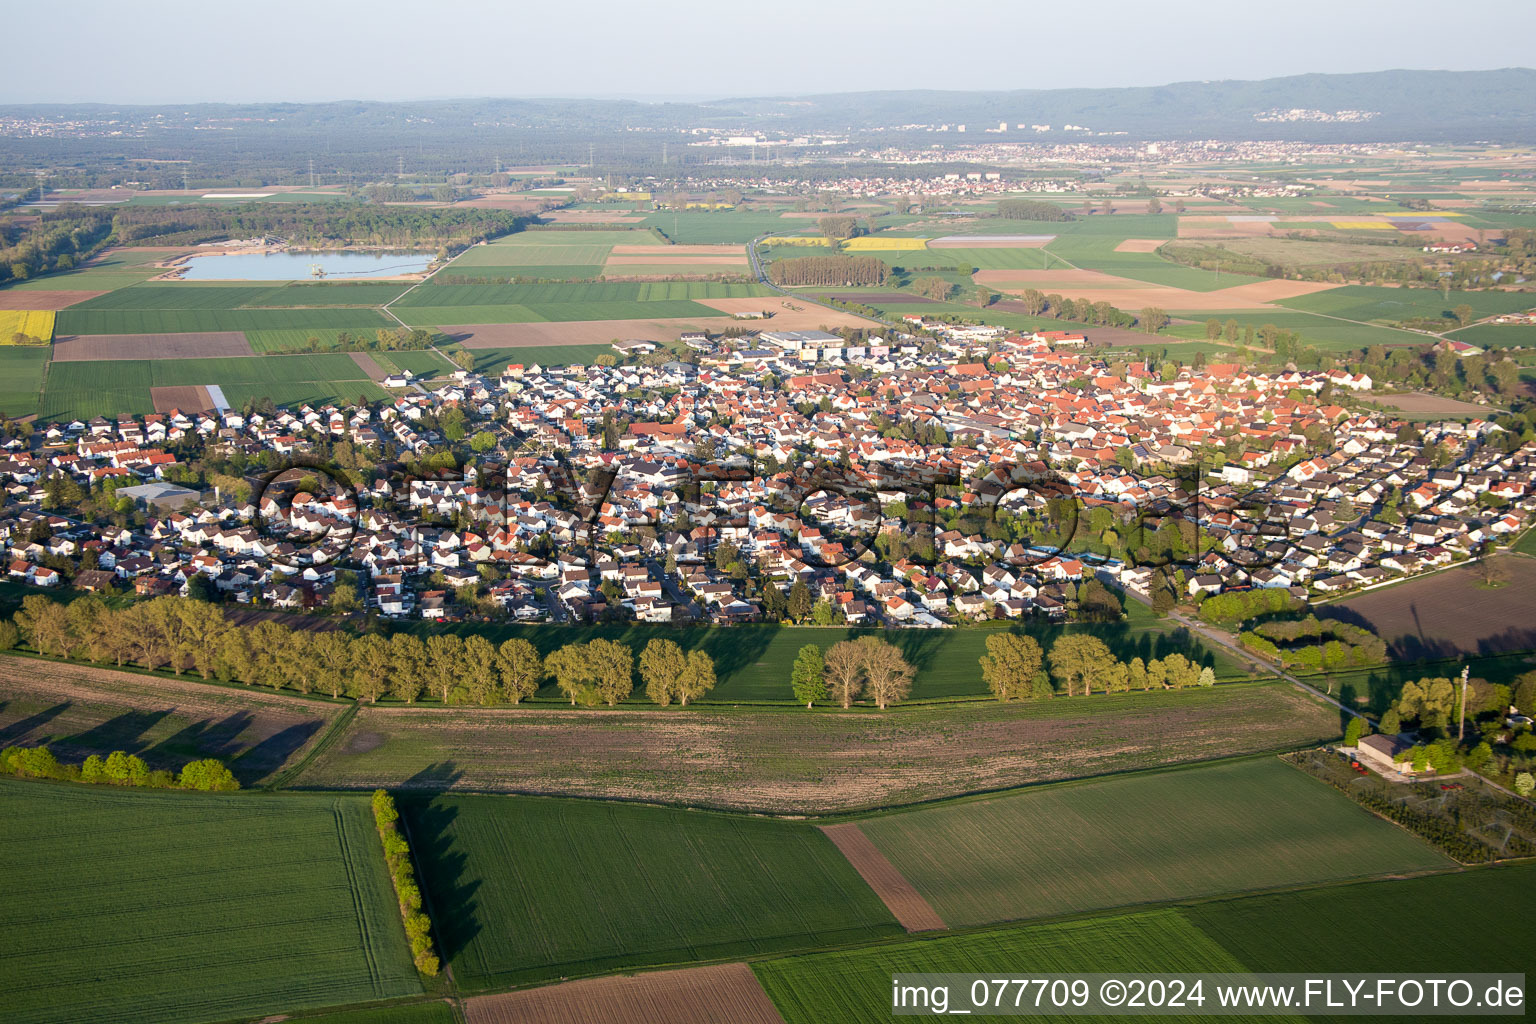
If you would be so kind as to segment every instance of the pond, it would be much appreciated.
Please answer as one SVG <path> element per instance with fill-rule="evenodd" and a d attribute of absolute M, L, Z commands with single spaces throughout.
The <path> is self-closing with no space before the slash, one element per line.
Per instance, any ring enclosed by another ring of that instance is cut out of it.
<path fill-rule="evenodd" d="M 182 264 L 181 280 L 264 280 L 277 281 L 319 279 L 324 280 L 353 280 L 388 277 L 424 272 L 433 259 L 434 253 L 330 251 L 323 252 L 288 251 L 271 253 L 234 253 L 194 256 Z M 325 273 L 317 278 L 311 270 L 317 264 Z"/>

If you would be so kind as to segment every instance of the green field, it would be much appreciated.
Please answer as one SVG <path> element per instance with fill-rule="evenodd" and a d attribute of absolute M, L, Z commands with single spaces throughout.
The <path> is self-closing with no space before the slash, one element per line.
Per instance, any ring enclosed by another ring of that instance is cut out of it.
<path fill-rule="evenodd" d="M 1438 289 L 1420 288 L 1416 289 L 1350 285 L 1285 300 L 1277 303 L 1288 308 L 1369 322 L 1375 320 L 1398 321 L 1409 318 L 1449 316 L 1450 311 L 1462 303 L 1470 306 L 1478 316 L 1485 316 L 1522 311 L 1536 305 L 1536 294 L 1498 291 L 1452 291 L 1445 297 Z"/>
<path fill-rule="evenodd" d="M 387 352 L 373 352 L 368 354 L 387 371 L 404 371 L 414 374 L 432 376 L 446 376 L 459 368 L 450 363 L 433 350 L 401 350 Z"/>
<path fill-rule="evenodd" d="M 13 1024 L 91 1021 L 103 1024 L 164 1024 L 225 1019 L 416 994 L 420 989 L 366 797 L 199 794 L 0 779 L 0 861 L 4 866 L 8 897 L 0 905 L 0 924 L 8 938 L 0 952 L 0 989 L 5 990 L 5 1019 Z"/>
<path fill-rule="evenodd" d="M 372 332 L 331 328 L 317 328 L 313 329 L 294 328 L 279 330 L 246 331 L 245 336 L 253 352 L 259 355 L 276 354 L 285 354 L 308 351 L 310 346 L 309 338 L 316 338 L 321 344 L 321 350 L 327 344 L 336 344 L 339 333 L 345 333 L 354 337 L 360 334 L 371 336 Z"/>
<path fill-rule="evenodd" d="M 452 274 L 475 267 L 514 268 L 602 266 L 614 245 L 653 245 L 662 244 L 654 234 L 645 230 L 607 231 L 528 231 L 505 236 L 487 244 L 472 247 L 452 261 L 445 273 Z M 497 276 L 546 276 L 515 268 L 511 273 Z"/>
<path fill-rule="evenodd" d="M 397 311 L 418 307 L 484 306 L 510 305 L 538 306 L 544 304 L 646 302 L 751 297 L 774 294 L 764 286 L 741 283 L 682 282 L 568 282 L 552 284 L 502 285 L 435 285 L 418 288 L 394 306 Z"/>
<path fill-rule="evenodd" d="M 890 974 L 948 972 L 1016 974 L 1021 963 L 1042 974 L 1069 974 L 1085 970 L 1137 973 L 1212 972 L 1312 972 L 1336 970 L 1402 972 L 1524 972 L 1529 949 L 1536 947 L 1536 864 L 1217 900 L 1187 906 L 926 938 L 853 950 L 795 956 L 756 962 L 752 967 L 787 1024 L 819 1024 L 831 1020 L 853 1024 L 882 1024 L 890 1020 Z M 1452 940 L 1402 944 L 1365 941 L 1360 928 L 1365 921 L 1415 917 L 1434 907 L 1499 907 L 1490 926 L 1465 929 Z M 1165 1016 L 1160 1020 L 1209 1018 Z M 1034 1019 L 1096 1020 L 1090 1017 Z"/>
<path fill-rule="evenodd" d="M 1196 896 L 1451 867 L 1450 861 L 1406 832 L 1361 810 L 1347 798 L 1271 757 L 1205 767 L 1026 790 L 996 798 L 965 801 L 872 818 L 859 826 L 951 926 L 975 925 L 1017 918 L 1043 917 Z"/>
<path fill-rule="evenodd" d="M 787 1024 L 855 1024 L 891 1021 L 891 975 L 895 973 L 969 973 L 1020 976 L 1071 974 L 1084 971 L 1141 973 L 1240 972 L 1242 963 L 1171 909 L 1138 914 L 935 937 L 860 949 L 828 952 L 753 963 L 753 970 Z M 1195 1016 L 1158 1016 L 1159 1021 L 1198 1020 Z M 1035 1020 L 1091 1020 L 1087 1017 L 1031 1017 Z"/>
<path fill-rule="evenodd" d="M 284 308 L 264 309 L 67 309 L 59 313 L 55 329 L 56 335 L 166 333 L 182 333 L 216 331 L 254 331 L 326 328 L 370 331 L 397 325 L 382 313 L 371 308 L 320 307 L 303 309 Z"/>
<path fill-rule="evenodd" d="M 36 411 L 50 349 L 46 346 L 26 347 L 0 346 L 0 416 L 22 416 Z"/>
<path fill-rule="evenodd" d="M 475 359 L 474 372 L 481 374 L 499 375 L 509 363 L 520 363 L 526 366 L 536 364 L 542 366 L 591 365 L 597 356 L 605 354 L 614 355 L 613 347 L 606 345 L 568 345 L 486 348 L 471 349 Z M 449 347 L 444 350 L 453 353 L 456 349 Z"/>
<path fill-rule="evenodd" d="M 1372 345 L 1425 345 L 1433 343 L 1435 339 L 1422 333 L 1414 332 L 1276 307 L 1272 310 L 1256 312 L 1251 310 L 1227 312 L 1193 311 L 1176 315 L 1188 318 L 1192 322 L 1175 324 L 1167 328 L 1158 336 L 1205 340 L 1205 321 L 1214 317 L 1224 326 L 1228 319 L 1236 320 L 1240 326 L 1239 344 L 1242 340 L 1241 329 L 1251 325 L 1256 330 L 1267 324 L 1297 333 L 1304 344 L 1327 350 L 1363 348 Z"/>
<path fill-rule="evenodd" d="M 287 1018 L 295 1024 L 461 1024 L 450 1003 L 442 1000 L 393 1005 L 373 1006 L 369 1008 L 340 1010 Z"/>
<path fill-rule="evenodd" d="M 720 318 L 728 315 L 716 309 L 687 300 L 668 300 L 652 301 L 628 300 L 622 301 L 547 303 L 532 305 L 397 306 L 392 308 L 402 321 L 413 326 L 430 326 L 501 323 L 556 322 L 667 318 Z"/>
<path fill-rule="evenodd" d="M 403 807 L 442 945 L 460 988 L 469 990 L 637 967 L 831 945 L 900 934 L 902 929 L 826 836 L 810 824 L 624 804 L 517 797 L 474 796 L 407 803 Z"/>
<path fill-rule="evenodd" d="M 604 274 L 604 267 L 601 263 L 585 264 L 464 264 L 456 261 L 444 272 L 445 276 L 482 279 L 510 279 L 515 278 L 557 280 L 579 280 L 595 278 Z"/>
<path fill-rule="evenodd" d="M 1452 332 L 1448 335 L 1457 340 L 1484 348 L 1536 347 L 1536 325 L 1521 325 L 1479 324 Z M 1532 306 L 1536 306 L 1536 294 L 1531 294 Z"/>
<path fill-rule="evenodd" d="M 354 400 L 361 393 L 376 401 L 387 394 L 369 381 L 353 359 L 344 353 L 157 360 L 114 360 L 51 363 L 39 415 L 48 420 L 87 419 L 99 415 L 153 412 L 150 388 L 179 385 L 220 385 L 235 408 L 249 397 L 270 397 L 277 405 Z"/>
<path fill-rule="evenodd" d="M 778 211 L 732 211 L 658 211 L 647 217 L 643 224 L 661 229 L 675 244 L 714 244 L 745 243 L 760 235 L 771 233 L 795 235 L 817 233 L 815 219 L 783 218 Z"/>

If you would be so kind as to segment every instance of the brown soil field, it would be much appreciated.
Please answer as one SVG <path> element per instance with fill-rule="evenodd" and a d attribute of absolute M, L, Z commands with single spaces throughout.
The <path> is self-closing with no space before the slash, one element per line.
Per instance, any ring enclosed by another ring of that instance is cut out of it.
<path fill-rule="evenodd" d="M 61 336 L 54 339 L 52 357 L 56 361 L 87 361 L 129 359 L 165 359 L 250 356 L 254 354 L 243 332 L 204 332 L 198 333 L 106 335 Z"/>
<path fill-rule="evenodd" d="M 782 1019 L 747 964 L 733 963 L 633 975 L 586 979 L 522 991 L 468 998 L 463 1006 L 468 1024 L 715 1024 L 783 1024 Z"/>
<path fill-rule="evenodd" d="M 1474 415 L 1485 418 L 1494 414 L 1494 409 L 1433 394 L 1413 393 L 1404 395 L 1384 395 L 1372 396 L 1373 403 L 1390 409 L 1417 414 Z"/>
<path fill-rule="evenodd" d="M 623 267 L 648 265 L 675 266 L 684 268 L 703 267 L 745 267 L 749 264 L 745 255 L 677 256 L 662 253 L 655 256 L 611 255 L 605 262 L 605 268 L 614 268 L 622 271 Z"/>
<path fill-rule="evenodd" d="M 0 293 L 0 308 L 8 310 L 60 310 L 106 293 L 102 291 L 78 290 L 37 291 L 9 290 Z"/>
<path fill-rule="evenodd" d="M 625 256 L 668 257 L 664 259 L 649 259 L 648 262 L 672 262 L 671 256 L 745 256 L 745 246 L 724 244 L 720 245 L 700 244 L 684 245 L 640 245 L 620 244 L 612 246 L 611 255 L 616 256 Z"/>
<path fill-rule="evenodd" d="M 820 827 L 908 932 L 947 930 L 947 924 L 900 872 L 868 838 L 855 822 Z"/>
<path fill-rule="evenodd" d="M 878 326 L 874 321 L 849 313 L 771 296 L 759 297 L 710 299 L 694 300 L 702 304 L 729 314 L 762 310 L 772 311 L 774 315 L 765 330 L 796 330 L 815 329 L 824 325 L 834 328 L 843 326 L 862 328 Z M 788 309 L 787 301 L 803 307 L 798 310 Z M 732 322 L 739 326 L 740 322 Z"/>
<path fill-rule="evenodd" d="M 495 709 L 362 707 L 341 738 L 306 765 L 298 784 L 306 788 L 461 790 L 615 798 L 772 813 L 813 814 L 870 809 L 1046 781 L 1273 749 L 1337 736 L 1338 715 L 1316 699 L 1286 685 L 1228 685 L 1211 690 L 1104 696 L 1023 706 L 992 702 L 909 708 L 884 714 L 783 708 L 746 711 L 620 709 L 589 712 L 538 705 Z"/>
<path fill-rule="evenodd" d="M 1317 609 L 1319 617 L 1330 617 L 1367 626 L 1385 640 L 1394 659 L 1449 658 L 1461 655 L 1536 650 L 1536 559 L 1522 555 L 1501 555 L 1498 560 L 1505 576 L 1504 584 L 1495 588 L 1481 587 L 1474 566 L 1457 567 L 1393 587 L 1389 587 Z"/>
<path fill-rule="evenodd" d="M 387 373 L 370 354 L 363 352 L 351 352 L 350 356 L 360 369 L 373 381 L 382 381 Z"/>
<path fill-rule="evenodd" d="M 1055 235 L 1020 235 L 995 236 L 979 235 L 967 235 L 949 236 L 928 240 L 928 249 L 939 249 L 1042 248 L 1055 239 Z"/>
<path fill-rule="evenodd" d="M 1331 289 L 1339 285 L 1301 281 L 1269 280 L 1206 292 L 1154 285 L 1088 270 L 1007 270 L 981 270 L 973 276 L 977 282 L 1015 295 L 1032 287 L 1048 294 L 1055 292 L 1071 298 L 1110 302 L 1120 309 L 1134 311 L 1149 306 L 1182 311 L 1220 311 L 1264 308 L 1274 301 Z"/>
<path fill-rule="evenodd" d="M 167 413 L 173 411 L 179 411 L 185 413 L 214 411 L 214 404 L 205 386 L 163 386 L 151 388 L 151 398 L 156 413 Z"/>
<path fill-rule="evenodd" d="M 1154 252 L 1168 240 L 1165 239 L 1126 239 L 1116 246 L 1114 251 L 1120 252 L 1143 253 L 1149 253 Z"/>
<path fill-rule="evenodd" d="M 244 786 L 263 782 L 317 741 L 343 705 L 301 699 L 250 688 L 233 688 L 16 656 L 0 656 L 0 746 L 47 744 L 65 761 L 78 761 L 93 753 L 106 754 L 119 749 L 142 756 L 154 768 L 175 768 L 203 756 L 225 759 Z"/>

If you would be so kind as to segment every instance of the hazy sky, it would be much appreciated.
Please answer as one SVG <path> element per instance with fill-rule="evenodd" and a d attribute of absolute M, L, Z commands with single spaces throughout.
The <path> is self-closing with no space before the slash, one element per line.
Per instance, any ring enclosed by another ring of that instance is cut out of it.
<path fill-rule="evenodd" d="M 760 3 L 661 0 L 653 3 L 452 0 L 440 11 L 428 0 L 278 0 L 141 5 L 93 0 L 57 5 L 14 1 L 6 14 L 7 68 L 0 103 L 94 101 L 124 103 L 431 98 L 477 96 L 599 96 L 699 98 L 898 88 L 982 89 L 1146 85 L 1182 81 L 1409 68 L 1474 69 L 1529 65 L 1536 6 L 1531 0 L 1487 0 L 1462 8 L 1436 0 L 1291 0 L 1282 4 L 1197 0 L 969 0 L 770 0 Z"/>

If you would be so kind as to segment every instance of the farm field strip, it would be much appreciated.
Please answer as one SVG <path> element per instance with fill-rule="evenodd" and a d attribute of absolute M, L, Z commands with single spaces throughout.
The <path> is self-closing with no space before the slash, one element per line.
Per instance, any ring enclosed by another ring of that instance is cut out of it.
<path fill-rule="evenodd" d="M 6 1017 L 19 1024 L 89 1020 L 111 1024 L 194 1022 L 414 994 L 420 991 L 365 798 L 195 794 L 5 780 L 0 780 L 0 858 L 7 866 L 8 898 L 0 908 L 0 924 L 16 941 L 0 953 L 0 974 L 8 978 Z"/>
<path fill-rule="evenodd" d="M 154 768 L 179 769 L 186 761 L 216 756 L 226 762 L 244 786 L 263 784 L 301 754 L 321 735 L 343 706 L 244 688 L 236 689 L 18 656 L 0 656 L 0 745 L 47 743 L 64 761 L 80 761 L 90 754 L 122 750 L 140 755 Z"/>
<path fill-rule="evenodd" d="M 912 932 L 947 929 L 945 922 L 861 831 L 856 822 L 820 826 L 823 833 L 827 835 L 906 930 Z"/>
<path fill-rule="evenodd" d="M 802 709 L 613 710 L 600 715 L 540 705 L 494 710 L 363 707 L 334 743 L 306 765 L 295 784 L 306 788 L 361 789 L 377 786 L 431 792 L 457 787 L 476 790 L 612 798 L 774 813 L 807 814 L 862 810 L 1011 787 L 1329 741 L 1339 736 L 1337 711 L 1287 685 L 1257 684 L 1004 706 L 992 702 L 904 709 L 883 715 L 869 712 L 807 712 Z"/>
<path fill-rule="evenodd" d="M 468 990 L 596 972 L 828 945 L 901 934 L 895 920 L 826 837 L 810 824 L 633 805 L 519 797 L 477 796 L 404 803 L 402 808 L 436 917 L 438 935 L 460 986 Z"/>
<path fill-rule="evenodd" d="M 343 307 L 235 309 L 82 309 L 75 307 L 61 311 L 55 329 L 61 334 L 152 334 L 218 331 L 278 330 L 324 328 L 367 330 L 393 326 L 393 322 L 376 309 Z"/>
<path fill-rule="evenodd" d="M 1262 758 L 1182 770 L 1049 787 L 870 818 L 859 827 L 951 925 L 977 925 L 1015 918 L 1041 917 L 1219 893 L 1452 867 L 1453 863 L 1423 842 L 1277 760 Z"/>

